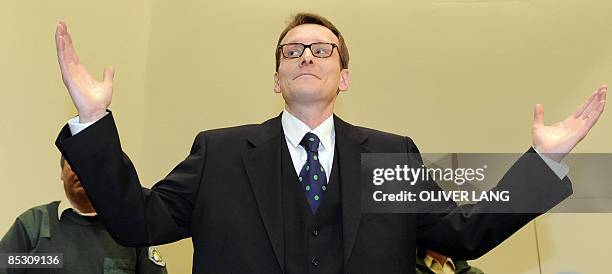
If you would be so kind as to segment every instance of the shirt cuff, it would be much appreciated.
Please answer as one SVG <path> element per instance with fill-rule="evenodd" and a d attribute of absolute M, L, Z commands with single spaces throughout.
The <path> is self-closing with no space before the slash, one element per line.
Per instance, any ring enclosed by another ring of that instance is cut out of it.
<path fill-rule="evenodd" d="M 562 162 L 558 162 L 552 159 L 541 153 L 536 149 L 534 147 L 534 149 L 538 154 L 557 176 L 561 179 L 565 178 L 569 172 L 569 168 L 566 164 Z"/>
<path fill-rule="evenodd" d="M 95 121 L 84 123 L 80 123 L 79 116 L 74 117 L 69 120 L 68 124 L 70 131 L 73 136 L 77 134 L 94 123 L 100 120 L 100 119 L 108 114 L 108 112 L 106 112 L 106 114 L 99 119 Z"/>

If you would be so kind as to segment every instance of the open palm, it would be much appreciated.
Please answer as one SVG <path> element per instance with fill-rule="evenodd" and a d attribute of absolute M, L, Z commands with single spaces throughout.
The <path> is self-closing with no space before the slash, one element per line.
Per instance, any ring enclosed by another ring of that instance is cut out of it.
<path fill-rule="evenodd" d="M 599 119 L 604 110 L 607 91 L 607 86 L 604 85 L 599 88 L 571 115 L 564 120 L 549 126 L 544 125 L 544 110 L 542 105 L 536 105 L 534 112 L 534 120 L 532 132 L 533 144 L 535 149 L 553 159 L 560 162 L 564 156 L 572 150 L 587 134 Z"/>

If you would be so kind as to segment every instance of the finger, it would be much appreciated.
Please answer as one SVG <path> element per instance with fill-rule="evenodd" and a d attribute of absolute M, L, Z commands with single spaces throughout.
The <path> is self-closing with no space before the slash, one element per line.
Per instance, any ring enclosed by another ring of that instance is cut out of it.
<path fill-rule="evenodd" d="M 585 110 L 594 99 L 598 93 L 600 89 L 596 89 L 591 95 L 585 102 L 578 107 L 574 114 L 574 118 L 578 118 L 579 117 L 583 114 Z"/>
<path fill-rule="evenodd" d="M 108 84 L 112 84 L 114 78 L 115 68 L 112 66 L 108 66 L 104 71 L 103 77 L 103 81 Z"/>
<path fill-rule="evenodd" d="M 67 64 L 70 57 L 67 47 L 67 41 L 66 36 L 68 35 L 65 22 L 61 20 L 58 24 L 57 30 L 57 34 L 58 54 L 58 58 L 60 58 L 60 64 L 64 66 Z"/>
<path fill-rule="evenodd" d="M 607 90 L 604 90 L 598 98 L 598 103 L 596 107 L 593 112 L 585 117 L 586 118 L 593 121 L 588 121 L 592 124 L 593 124 L 598 121 L 599 118 L 604 111 L 605 109 L 606 100 L 607 94 Z"/>
<path fill-rule="evenodd" d="M 60 67 L 60 71 L 62 75 L 62 79 L 65 80 L 68 72 L 68 68 L 66 64 L 65 49 L 64 31 L 64 27 L 65 23 L 61 21 L 57 24 L 56 29 L 56 31 L 55 35 L 57 55 L 58 63 Z"/>
<path fill-rule="evenodd" d="M 64 62 L 67 63 L 79 64 L 80 60 L 74 48 L 71 36 L 65 23 L 65 22 L 61 21 L 60 24 L 62 28 L 61 29 L 61 36 L 63 43 L 63 50 Z"/>
<path fill-rule="evenodd" d="M 61 31 L 61 22 L 63 21 L 60 21 L 56 26 L 55 36 L 56 48 L 59 51 L 61 49 L 60 45 Z"/>
<path fill-rule="evenodd" d="M 601 104 L 601 100 L 604 98 L 605 94 L 607 91 L 607 86 L 601 86 L 597 91 L 597 92 L 593 98 L 592 98 L 590 103 L 586 106 L 583 112 L 580 116 L 580 117 L 584 119 L 588 117 L 588 116 L 592 116 L 597 109 L 597 107 Z"/>
<path fill-rule="evenodd" d="M 593 126 L 597 123 L 603 112 L 605 108 L 607 90 L 606 90 L 602 92 L 601 96 L 598 97 L 598 102 L 597 107 L 592 113 L 588 115 L 583 118 L 584 124 L 583 128 L 584 132 L 589 132 Z"/>
<path fill-rule="evenodd" d="M 533 126 L 535 127 L 539 126 L 543 126 L 544 120 L 544 109 L 542 105 L 537 103 L 534 109 L 534 119 Z"/>
<path fill-rule="evenodd" d="M 65 34 L 64 27 L 65 23 L 61 20 L 57 25 L 55 34 L 57 53 L 58 51 L 58 57 L 62 57 L 63 58 L 65 50 L 65 44 L 66 46 L 65 39 Z"/>
<path fill-rule="evenodd" d="M 58 60 L 61 67 L 63 64 L 63 51 L 64 45 L 62 35 L 62 29 L 61 22 L 62 24 L 61 20 L 60 23 L 58 23 L 56 27 L 55 38 L 57 54 Z"/>

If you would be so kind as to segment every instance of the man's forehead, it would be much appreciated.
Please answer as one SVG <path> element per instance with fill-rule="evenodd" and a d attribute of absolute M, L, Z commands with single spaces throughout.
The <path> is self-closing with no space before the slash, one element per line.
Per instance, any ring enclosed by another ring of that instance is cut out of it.
<path fill-rule="evenodd" d="M 321 25 L 315 24 L 303 24 L 295 27 L 290 30 L 281 41 L 281 44 L 292 43 L 308 43 L 319 42 L 338 43 L 338 39 L 331 30 Z"/>

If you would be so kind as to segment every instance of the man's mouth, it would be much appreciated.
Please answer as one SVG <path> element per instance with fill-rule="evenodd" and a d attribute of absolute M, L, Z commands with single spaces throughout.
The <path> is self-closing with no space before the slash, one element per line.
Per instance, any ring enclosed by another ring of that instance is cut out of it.
<path fill-rule="evenodd" d="M 301 73 L 297 75 L 294 79 L 294 80 L 301 77 L 314 77 L 318 79 L 320 78 L 314 74 L 310 73 Z"/>

